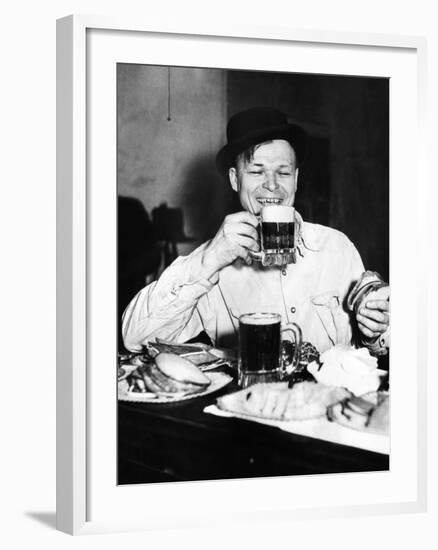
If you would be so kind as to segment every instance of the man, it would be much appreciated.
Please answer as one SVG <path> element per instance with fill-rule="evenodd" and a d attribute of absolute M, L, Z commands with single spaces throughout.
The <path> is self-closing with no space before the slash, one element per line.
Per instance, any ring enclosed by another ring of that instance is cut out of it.
<path fill-rule="evenodd" d="M 157 337 L 177 342 L 184 342 L 205 331 L 217 347 L 236 347 L 239 315 L 253 311 L 280 312 L 284 323 L 295 322 L 301 326 L 304 340 L 312 343 L 321 352 L 338 343 L 350 344 L 357 326 L 361 345 L 367 345 L 374 353 L 381 353 L 379 338 L 389 327 L 389 302 L 382 300 L 370 301 L 356 313 L 355 320 L 344 306 L 348 292 L 364 271 L 359 252 L 343 233 L 327 227 L 305 222 L 296 211 L 298 261 L 283 268 L 265 267 L 252 259 L 251 253 L 259 250 L 257 216 L 264 204 L 293 205 L 298 181 L 298 163 L 304 152 L 305 134 L 301 128 L 288 122 L 284 113 L 270 108 L 254 108 L 232 116 L 227 127 L 227 143 L 216 156 L 220 172 L 227 174 L 233 190 L 238 194 L 243 211 L 226 216 L 215 237 L 186 257 L 180 257 L 163 273 L 160 279 L 142 290 L 132 301 L 124 313 L 123 334 L 125 345 L 130 350 L 139 350 L 144 343 Z"/>

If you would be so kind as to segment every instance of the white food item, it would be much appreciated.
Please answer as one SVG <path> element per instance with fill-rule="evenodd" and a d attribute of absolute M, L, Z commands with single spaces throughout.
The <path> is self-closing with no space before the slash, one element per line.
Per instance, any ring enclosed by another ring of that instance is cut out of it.
<path fill-rule="evenodd" d="M 328 407 L 351 396 L 351 393 L 343 388 L 331 387 L 312 382 L 296 383 L 292 388 L 288 388 L 286 383 L 257 384 L 245 389 L 219 398 L 216 403 L 220 409 L 236 414 L 246 415 L 264 419 L 288 421 L 293 420 L 305 420 L 325 416 Z"/>
<path fill-rule="evenodd" d="M 364 348 L 357 349 L 351 346 L 341 345 L 338 344 L 320 355 L 320 360 L 322 366 L 315 362 L 310 363 L 307 368 L 317 381 L 324 384 L 346 388 L 354 394 L 358 395 L 377 390 L 380 384 L 380 377 L 377 367 L 377 358 L 370 355 L 368 349 Z"/>
<path fill-rule="evenodd" d="M 155 362 L 160 371 L 166 376 L 174 380 L 181 382 L 188 382 L 193 384 L 197 384 L 202 386 L 206 386 L 210 384 L 210 379 L 196 366 L 188 360 L 175 354 L 163 352 L 158 354 L 155 358 Z"/>

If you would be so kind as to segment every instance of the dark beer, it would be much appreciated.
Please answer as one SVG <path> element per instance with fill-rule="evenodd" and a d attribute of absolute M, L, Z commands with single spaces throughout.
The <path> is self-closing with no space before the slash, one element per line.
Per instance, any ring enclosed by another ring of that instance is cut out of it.
<path fill-rule="evenodd" d="M 264 251 L 274 251 L 292 249 L 294 248 L 295 228 L 294 222 L 268 222 L 262 221 L 262 246 Z"/>
<path fill-rule="evenodd" d="M 239 332 L 240 344 L 240 371 L 243 373 L 258 371 L 271 371 L 279 368 L 280 350 L 280 316 L 276 314 L 270 314 L 259 313 L 245 315 L 240 318 L 240 328 Z"/>

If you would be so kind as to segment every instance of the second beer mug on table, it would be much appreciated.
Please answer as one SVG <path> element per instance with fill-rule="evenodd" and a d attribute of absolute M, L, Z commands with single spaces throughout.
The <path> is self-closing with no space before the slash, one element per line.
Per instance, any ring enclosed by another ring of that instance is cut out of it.
<path fill-rule="evenodd" d="M 239 384 L 244 388 L 256 383 L 278 382 L 286 378 L 288 374 L 299 365 L 302 339 L 300 327 L 294 323 L 281 327 L 281 316 L 276 313 L 270 313 L 261 312 L 243 314 L 239 319 L 239 362 L 238 366 L 239 376 Z M 282 335 L 287 332 L 291 332 L 294 343 L 294 351 L 286 366 L 281 351 L 281 345 Z"/>
<path fill-rule="evenodd" d="M 262 208 L 260 215 L 260 252 L 256 253 L 252 251 L 251 256 L 255 259 L 261 261 L 262 265 L 267 266 L 283 266 L 291 263 L 295 263 L 295 210 L 292 206 L 276 205 L 269 205 Z"/>

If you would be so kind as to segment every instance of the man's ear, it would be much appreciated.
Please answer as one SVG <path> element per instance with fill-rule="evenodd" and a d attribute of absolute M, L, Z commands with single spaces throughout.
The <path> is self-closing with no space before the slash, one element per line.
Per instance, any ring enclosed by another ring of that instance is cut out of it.
<path fill-rule="evenodd" d="M 295 191 L 297 190 L 298 184 L 298 178 L 299 170 L 297 167 L 295 170 L 295 174 L 294 178 L 295 182 Z"/>
<path fill-rule="evenodd" d="M 231 167 L 228 173 L 230 182 L 232 189 L 236 192 L 238 192 L 239 189 L 237 188 L 239 187 L 238 182 L 237 171 L 235 167 Z"/>

